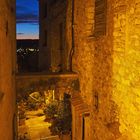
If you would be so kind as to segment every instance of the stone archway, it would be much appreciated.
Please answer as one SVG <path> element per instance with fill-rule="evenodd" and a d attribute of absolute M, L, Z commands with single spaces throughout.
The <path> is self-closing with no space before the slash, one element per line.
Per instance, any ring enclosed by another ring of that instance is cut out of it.
<path fill-rule="evenodd" d="M 23 128 L 20 124 L 20 130 L 18 131 L 23 131 L 22 134 L 21 138 L 24 137 L 30 137 L 31 140 L 38 137 L 41 138 L 51 136 L 51 134 L 48 128 L 50 124 L 44 121 L 48 121 L 48 115 L 46 120 L 46 115 L 44 114 L 45 108 L 43 107 L 48 107 L 49 105 L 53 105 L 54 102 L 59 103 L 59 107 L 61 106 L 60 102 L 63 103 L 64 95 L 64 93 L 72 93 L 75 87 L 74 87 L 77 80 L 77 76 L 73 74 L 63 75 L 56 75 L 52 74 L 54 75 L 21 75 L 17 76 L 16 80 L 17 90 L 17 100 L 19 103 L 20 108 L 19 110 L 21 114 L 20 113 L 22 119 L 22 117 L 24 118 L 19 121 L 25 126 L 25 123 L 27 127 L 25 127 Z M 39 122 L 44 128 L 43 130 L 42 128 L 38 129 L 37 127 Z M 33 131 L 33 127 L 31 127 L 31 125 L 35 127 L 38 132 Z M 44 132 L 46 128 L 47 133 L 44 133 Z M 23 129 L 25 128 L 25 132 Z M 21 134 L 20 132 L 19 135 Z"/>

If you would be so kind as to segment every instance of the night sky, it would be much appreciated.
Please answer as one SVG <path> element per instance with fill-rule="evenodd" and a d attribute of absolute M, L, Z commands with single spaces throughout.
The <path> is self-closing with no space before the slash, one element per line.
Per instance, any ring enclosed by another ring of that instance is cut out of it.
<path fill-rule="evenodd" d="M 39 35 L 39 31 L 38 16 L 38 0 L 16 0 L 16 19 L 17 35 L 17 39 L 37 39 Z"/>

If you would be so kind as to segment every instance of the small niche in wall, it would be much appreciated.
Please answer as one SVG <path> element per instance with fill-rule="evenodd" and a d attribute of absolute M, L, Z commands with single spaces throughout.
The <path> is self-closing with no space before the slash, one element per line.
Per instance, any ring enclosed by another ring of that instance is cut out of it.
<path fill-rule="evenodd" d="M 3 99 L 4 95 L 4 93 L 2 92 L 0 92 L 0 101 Z"/>
<path fill-rule="evenodd" d="M 8 22 L 7 20 L 5 24 L 5 28 L 6 36 L 7 36 L 9 31 Z"/>

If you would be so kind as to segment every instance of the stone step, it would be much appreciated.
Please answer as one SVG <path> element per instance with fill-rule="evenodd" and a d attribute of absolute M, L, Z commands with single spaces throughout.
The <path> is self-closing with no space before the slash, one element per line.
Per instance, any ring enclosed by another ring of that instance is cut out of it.
<path fill-rule="evenodd" d="M 58 135 L 54 136 L 51 136 L 43 138 L 40 138 L 40 140 L 60 140 L 58 136 Z"/>

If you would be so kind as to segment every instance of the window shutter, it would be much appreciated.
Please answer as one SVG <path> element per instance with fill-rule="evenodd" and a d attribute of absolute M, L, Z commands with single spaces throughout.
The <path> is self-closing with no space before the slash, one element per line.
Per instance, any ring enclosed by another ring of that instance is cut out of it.
<path fill-rule="evenodd" d="M 94 27 L 95 36 L 105 35 L 106 33 L 106 16 L 107 6 L 107 2 L 106 1 L 108 0 L 95 0 L 95 29 Z"/>

